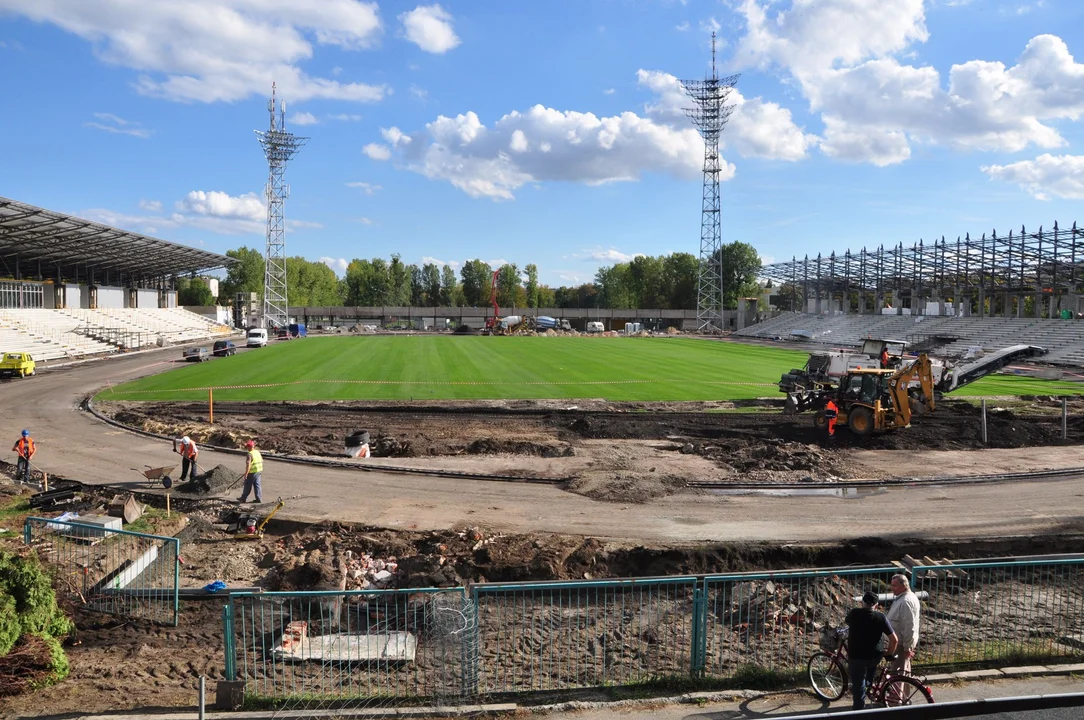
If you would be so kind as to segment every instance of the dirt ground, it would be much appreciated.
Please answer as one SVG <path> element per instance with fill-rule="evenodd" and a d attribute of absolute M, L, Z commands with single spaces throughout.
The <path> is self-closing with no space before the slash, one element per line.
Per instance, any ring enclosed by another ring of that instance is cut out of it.
<path fill-rule="evenodd" d="M 460 472 L 560 478 L 567 490 L 600 500 L 641 503 L 682 490 L 692 481 L 771 483 L 882 477 L 886 474 L 855 460 L 861 450 L 968 450 L 1077 444 L 1084 440 L 1084 400 L 1074 401 L 1070 411 L 1067 442 L 1060 439 L 1060 400 L 1040 398 L 989 405 L 987 445 L 981 444 L 980 409 L 965 400 L 944 401 L 936 413 L 915 419 L 910 428 L 861 440 L 842 429 L 832 443 L 813 426 L 811 413 L 788 417 L 781 413 L 781 398 L 738 403 L 613 403 L 602 401 L 512 401 L 477 403 L 398 403 L 375 406 L 367 403 L 216 403 L 214 426 L 208 424 L 206 404 L 102 403 L 96 409 L 129 426 L 168 436 L 188 435 L 201 443 L 238 448 L 249 438 L 257 438 L 265 452 L 302 456 L 344 457 L 344 437 L 366 429 L 372 438 L 373 465 L 440 467 Z M 975 473 L 991 470 L 977 466 Z"/>
<path fill-rule="evenodd" d="M 955 557 L 1084 550 L 1084 538 L 1021 539 L 1019 548 L 1008 541 L 918 543 L 869 540 L 816 546 L 740 543 L 648 546 L 558 535 L 496 533 L 483 526 L 465 526 L 437 532 L 396 531 L 331 523 L 304 525 L 271 523 L 262 541 L 236 542 L 227 530 L 240 511 L 266 514 L 272 506 L 244 506 L 214 498 L 176 496 L 173 502 L 173 517 L 157 526 L 160 532 L 177 532 L 182 541 L 181 586 L 195 589 L 219 579 L 232 586 L 257 586 L 269 590 L 307 590 L 382 587 L 443 587 L 486 582 L 672 575 L 885 562 L 905 555 Z M 192 707 L 200 674 L 207 676 L 211 688 L 222 676 L 221 598 L 183 599 L 178 628 L 81 611 L 73 597 L 63 598 L 76 620 L 78 631 L 64 644 L 73 668 L 70 677 L 59 685 L 30 695 L 0 699 L 0 717 L 32 716 L 113 710 Z M 107 488 L 83 487 L 73 502 L 45 513 L 100 511 L 113 493 Z M 0 506 L 5 506 L 37 489 L 16 485 L 0 471 Z M 162 504 L 161 496 L 139 495 L 137 499 L 151 507 Z M 10 527 L 21 526 L 20 516 L 4 520 Z M 0 542 L 19 542 L 17 536 Z"/>

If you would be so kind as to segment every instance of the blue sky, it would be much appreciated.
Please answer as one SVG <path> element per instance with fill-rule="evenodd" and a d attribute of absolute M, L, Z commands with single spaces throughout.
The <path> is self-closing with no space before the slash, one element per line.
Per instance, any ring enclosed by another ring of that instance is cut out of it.
<path fill-rule="evenodd" d="M 646 254 L 699 250 L 702 143 L 680 111 L 685 104 L 674 78 L 702 78 L 709 64 L 711 29 L 718 30 L 720 73 L 741 72 L 734 115 L 724 133 L 723 236 L 753 244 L 768 262 L 813 253 L 1084 220 L 1084 63 L 1078 62 L 1084 3 L 1067 0 L 545 0 L 450 0 L 435 4 L 341 0 L 0 0 L 0 80 L 7 93 L 0 195 L 220 252 L 243 244 L 263 248 L 265 162 L 252 130 L 267 127 L 266 101 L 274 79 L 288 105 L 288 130 L 312 138 L 288 170 L 287 251 L 343 268 L 345 260 L 400 254 L 406 262 L 534 262 L 550 286 L 589 281 L 598 266 Z"/>

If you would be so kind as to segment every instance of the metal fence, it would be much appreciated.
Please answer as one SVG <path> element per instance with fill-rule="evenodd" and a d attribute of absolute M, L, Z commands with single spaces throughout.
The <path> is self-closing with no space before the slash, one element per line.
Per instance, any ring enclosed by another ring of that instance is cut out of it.
<path fill-rule="evenodd" d="M 226 678 L 246 681 L 248 696 L 284 701 L 292 707 L 369 705 L 410 700 L 454 704 L 511 694 L 637 684 L 679 677 L 726 681 L 749 671 L 785 674 L 803 672 L 823 629 L 839 626 L 867 589 L 890 599 L 889 579 L 898 569 L 884 566 L 603 581 L 481 584 L 468 589 L 336 592 L 235 595 L 226 611 Z M 916 566 L 910 577 L 915 591 L 928 594 L 922 603 L 921 636 L 916 668 L 998 661 L 1023 664 L 1084 656 L 1084 558 L 1050 558 L 1032 561 L 999 562 L 963 561 L 952 565 Z"/>
<path fill-rule="evenodd" d="M 247 695 L 278 700 L 286 708 L 323 707 L 343 701 L 362 701 L 368 705 L 399 702 L 413 698 L 427 698 L 438 704 L 454 704 L 473 692 L 474 615 L 464 588 L 440 589 L 309 592 L 291 593 L 233 594 L 224 610 L 226 678 L 246 681 Z"/>
<path fill-rule="evenodd" d="M 177 626 L 179 613 L 179 573 L 180 539 L 121 530 L 106 529 L 98 525 L 29 516 L 24 523 L 24 543 L 34 548 L 43 563 L 53 568 L 58 600 L 93 611 Z"/>

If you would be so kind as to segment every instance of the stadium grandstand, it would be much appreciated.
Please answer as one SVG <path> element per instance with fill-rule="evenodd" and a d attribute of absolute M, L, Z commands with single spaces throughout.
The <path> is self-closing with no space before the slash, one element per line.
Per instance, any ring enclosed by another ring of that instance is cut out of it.
<path fill-rule="evenodd" d="M 980 352 L 1020 343 L 1039 345 L 1049 350 L 1043 361 L 1060 365 L 1084 366 L 1084 229 L 1055 225 L 1051 229 L 997 234 L 904 245 L 799 258 L 762 267 L 761 277 L 772 282 L 771 303 L 784 313 L 736 332 L 738 336 L 809 341 L 841 347 L 858 346 L 865 337 L 907 340 L 913 347 L 931 350 L 950 357 Z"/>
<path fill-rule="evenodd" d="M 179 276 L 225 267 L 234 261 L 227 257 L 97 223 L 0 197 L 0 352 L 29 352 L 37 361 L 82 357 L 210 338 L 230 333 L 230 328 L 179 307 L 173 281 Z"/>

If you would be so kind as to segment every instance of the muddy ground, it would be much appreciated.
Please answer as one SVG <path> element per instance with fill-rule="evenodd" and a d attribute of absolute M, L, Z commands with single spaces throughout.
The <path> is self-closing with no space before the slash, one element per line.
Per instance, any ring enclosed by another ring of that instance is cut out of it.
<path fill-rule="evenodd" d="M 364 403 L 215 403 L 215 425 L 208 425 L 205 403 L 100 403 L 96 409 L 127 425 L 166 436 L 188 435 L 205 444 L 240 448 L 247 439 L 256 438 L 265 452 L 293 455 L 343 457 L 344 438 L 355 431 L 369 431 L 376 461 L 487 474 L 560 477 L 569 491 L 612 502 L 642 502 L 680 491 L 692 481 L 773 483 L 880 477 L 852 459 L 855 450 L 966 450 L 1076 444 L 1084 441 L 1084 399 L 1072 402 L 1066 442 L 1060 439 L 1060 400 L 1049 398 L 989 403 L 987 445 L 982 445 L 979 408 L 963 400 L 943 400 L 936 413 L 916 418 L 910 428 L 863 439 L 841 429 L 832 443 L 813 424 L 812 414 L 783 416 L 779 398 L 738 403 L 613 403 L 602 401 L 529 401 L 368 404 Z"/>
<path fill-rule="evenodd" d="M 954 558 L 1049 552 L 1084 551 L 1084 538 L 1032 539 L 1018 546 L 1006 541 L 920 543 L 873 541 L 812 546 L 727 543 L 696 546 L 646 546 L 556 535 L 512 535 L 495 533 L 482 526 L 465 526 L 441 532 L 402 532 L 333 523 L 302 525 L 272 522 L 262 541 L 236 542 L 225 529 L 237 518 L 238 506 L 228 501 L 174 495 L 174 517 L 161 525 L 163 533 L 178 531 L 182 542 L 181 587 L 198 588 L 219 579 L 233 586 L 257 586 L 269 590 L 304 590 L 379 587 L 447 587 L 472 583 L 713 573 L 729 571 L 882 563 L 908 555 Z M 177 628 L 82 611 L 75 596 L 60 599 L 74 614 L 79 630 L 65 643 L 72 667 L 71 676 L 59 685 L 28 696 L 0 699 L 0 717 L 31 716 L 137 708 L 146 709 L 193 706 L 200 674 L 213 683 L 222 677 L 221 598 L 184 599 Z M 100 511 L 113 494 L 108 488 L 83 487 L 74 502 L 42 512 L 50 517 L 67 509 L 83 513 Z M 714 658 L 720 658 L 742 645 L 745 628 L 722 617 Z M 32 490 L 12 483 L 0 467 L 0 508 L 26 498 Z M 674 636 L 658 644 L 660 655 L 650 662 L 669 662 L 669 654 L 684 652 L 686 638 Z M 675 634 L 688 631 L 682 621 L 688 600 L 683 598 L 672 607 Z M 147 495 L 137 497 L 150 508 L 162 502 L 162 497 Z M 4 527 L 21 527 L 21 516 L 8 515 Z M 606 637 L 621 638 L 621 627 L 601 630 Z M 627 639 L 621 643 L 621 657 L 635 650 Z M 651 632 L 661 633 L 669 627 L 657 619 Z M 770 601 L 789 608 L 788 595 Z M 595 652 L 587 639 L 577 652 Z M 548 617 L 552 607 L 531 609 Z M 760 584 L 755 589 L 760 598 L 768 589 Z M 19 543 L 17 535 L 0 542 Z M 266 504 L 255 512 L 269 512 Z"/>

